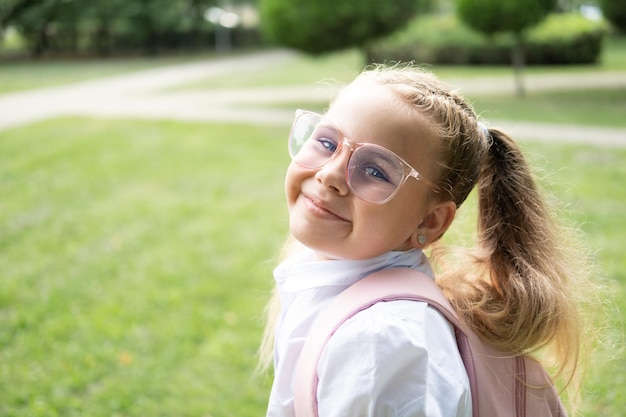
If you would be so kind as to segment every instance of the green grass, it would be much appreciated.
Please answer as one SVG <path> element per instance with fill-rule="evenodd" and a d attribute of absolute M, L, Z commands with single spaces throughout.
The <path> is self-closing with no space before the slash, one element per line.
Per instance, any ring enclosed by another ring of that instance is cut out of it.
<path fill-rule="evenodd" d="M 626 36 L 622 35 L 621 37 L 616 36 L 608 38 L 604 46 L 602 58 L 602 67 L 611 70 L 626 70 Z"/>
<path fill-rule="evenodd" d="M 622 416 L 626 401 L 626 352 L 624 348 L 623 328 L 626 305 L 626 223 L 622 216 L 626 211 L 626 190 L 623 186 L 626 180 L 626 149 L 607 149 L 579 146 L 567 146 L 552 144 L 526 143 L 525 147 L 527 154 L 543 178 L 542 184 L 549 194 L 557 198 L 562 207 L 561 217 L 580 226 L 584 235 L 578 236 L 584 246 L 594 253 L 598 268 L 597 280 L 606 282 L 611 303 L 609 314 L 599 326 L 607 326 L 605 346 L 598 351 L 590 367 L 588 380 L 583 395 L 585 399 L 583 416 Z M 591 306 L 595 309 L 602 309 L 602 306 Z"/>
<path fill-rule="evenodd" d="M 43 60 L 12 61 L 0 62 L 0 94 L 36 88 L 40 88 L 65 84 L 98 78 L 123 74 L 141 70 L 206 59 L 212 59 L 212 55 L 206 55 L 155 57 L 114 58 L 103 59 Z"/>
<path fill-rule="evenodd" d="M 339 52 L 317 57 L 301 54 L 297 56 L 289 63 L 275 67 L 270 71 L 263 71 L 251 73 L 242 78 L 229 75 L 214 77 L 179 86 L 177 89 L 196 89 L 237 88 L 300 85 L 312 85 L 320 82 L 343 83 L 348 83 L 358 74 L 363 66 L 363 57 L 359 51 L 353 49 Z"/>
<path fill-rule="evenodd" d="M 494 95 L 482 95 L 468 96 L 473 103 L 476 110 L 487 120 L 498 119 L 552 123 L 570 123 L 623 128 L 626 127 L 626 87 L 610 89 L 591 89 L 567 91 L 539 92 L 530 92 L 524 98 L 520 98 L 510 93 Z"/>
<path fill-rule="evenodd" d="M 285 231 L 282 200 L 282 173 L 286 161 L 284 129 L 69 119 L 0 133 L 0 270 L 2 274 L 0 308 L 0 416 L 169 415 L 257 416 L 266 405 L 268 384 L 264 378 L 252 379 L 261 326 L 259 315 L 271 284 L 272 263 Z"/>
<path fill-rule="evenodd" d="M 252 376 L 261 329 L 260 314 L 272 281 L 271 268 L 287 228 L 281 187 L 287 160 L 284 142 L 288 127 L 261 127 L 186 123 L 63 119 L 0 132 L 0 267 L 2 283 L 0 294 L 0 406 L 1 416 L 80 416 L 87 415 L 134 416 L 138 415 L 240 417 L 264 415 L 270 380 Z M 626 208 L 626 150 L 529 143 L 525 147 L 534 164 L 542 167 L 545 187 L 566 202 L 571 220 L 582 222 L 589 247 L 597 248 L 599 265 L 610 281 L 620 310 L 626 308 L 626 221 L 622 218 Z M 623 351 L 614 362 L 599 358 L 586 388 L 585 416 L 621 417 L 625 407 L 626 359 Z M 623 322 L 623 313 L 615 313 L 614 326 Z"/>

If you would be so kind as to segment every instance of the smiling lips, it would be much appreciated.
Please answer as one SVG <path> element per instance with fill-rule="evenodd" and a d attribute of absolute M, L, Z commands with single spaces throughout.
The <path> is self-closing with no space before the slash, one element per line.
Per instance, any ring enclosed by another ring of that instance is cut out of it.
<path fill-rule="evenodd" d="M 327 205 L 322 202 L 318 199 L 305 195 L 303 195 L 307 208 L 314 214 L 319 217 L 325 218 L 331 220 L 350 221 L 343 217 L 327 207 Z"/>

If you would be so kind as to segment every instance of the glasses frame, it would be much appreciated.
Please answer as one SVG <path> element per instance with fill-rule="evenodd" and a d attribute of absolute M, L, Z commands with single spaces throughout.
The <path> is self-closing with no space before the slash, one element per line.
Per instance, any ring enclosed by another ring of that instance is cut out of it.
<path fill-rule="evenodd" d="M 411 177 L 425 184 L 435 193 L 439 193 L 439 187 L 432 182 L 423 177 L 418 171 L 403 159 L 392 151 L 380 145 L 370 143 L 356 142 L 346 137 L 340 129 L 322 115 L 311 111 L 297 109 L 295 113 L 295 118 L 292 125 L 288 139 L 288 144 L 289 154 L 292 160 L 302 167 L 308 169 L 317 169 L 322 167 L 342 153 L 344 146 L 351 151 L 347 162 L 345 166 L 345 175 L 346 181 L 351 191 L 357 196 L 363 200 L 375 204 L 385 204 L 395 197 L 410 176 Z M 403 177 L 392 194 L 382 201 L 371 201 L 361 196 L 352 186 L 350 179 L 349 168 L 351 159 L 356 150 L 363 147 L 374 148 L 382 151 L 390 155 L 400 163 L 403 169 Z M 292 147 L 292 137 L 297 123 L 303 116 L 312 116 L 319 119 L 318 124 L 323 122 L 337 132 L 339 136 L 339 140 L 335 152 L 324 162 L 316 166 L 305 165 L 295 157 L 298 155 L 294 153 Z"/>

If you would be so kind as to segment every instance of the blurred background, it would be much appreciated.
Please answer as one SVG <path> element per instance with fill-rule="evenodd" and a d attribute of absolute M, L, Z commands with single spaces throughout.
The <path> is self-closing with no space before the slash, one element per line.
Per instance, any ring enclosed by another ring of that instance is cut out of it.
<path fill-rule="evenodd" d="M 589 366 L 579 415 L 618 417 L 626 407 L 626 354 L 623 349 L 623 313 L 626 303 L 626 8 L 621 0 L 398 0 L 393 2 L 341 0 L 264 0 L 250 1 L 165 0 L 0 0 L 0 416 L 263 416 L 272 374 L 254 374 L 263 325 L 263 310 L 273 284 L 272 271 L 287 231 L 282 184 L 287 161 L 286 138 L 296 107 L 322 112 L 336 91 L 368 64 L 414 61 L 462 90 L 490 126 L 501 127 L 519 140 L 537 173 L 537 178 L 564 224 L 581 232 L 575 239 L 588 248 L 599 282 L 607 288 L 606 305 L 591 305 L 588 312 L 607 312 L 596 324 L 600 338 Z M 471 241 L 475 218 L 473 195 L 445 239 L 450 243 Z"/>

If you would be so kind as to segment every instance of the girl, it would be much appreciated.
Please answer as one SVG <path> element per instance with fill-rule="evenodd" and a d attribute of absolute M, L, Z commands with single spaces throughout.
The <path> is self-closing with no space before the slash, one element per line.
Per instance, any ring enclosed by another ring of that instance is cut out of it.
<path fill-rule="evenodd" d="M 262 349 L 267 363 L 273 346 L 275 373 L 267 414 L 272 417 L 294 417 L 293 396 L 294 373 L 304 341 L 315 319 L 341 291 L 372 272 L 391 267 L 415 268 L 435 278 L 424 250 L 438 241 L 450 226 L 456 211 L 476 186 L 479 202 L 477 246 L 437 272 L 437 281 L 465 320 L 485 339 L 510 354 L 528 353 L 544 347 L 554 354 L 558 370 L 573 376 L 577 364 L 580 336 L 578 305 L 571 289 L 578 274 L 556 236 L 552 221 L 519 148 L 504 132 L 483 127 L 469 103 L 433 76 L 412 67 L 374 68 L 366 70 L 340 92 L 325 115 L 298 110 L 289 138 L 290 163 L 285 180 L 290 229 L 296 245 L 274 272 L 280 307 L 268 324 Z M 377 304 L 348 320 L 329 341 L 318 364 L 318 407 L 320 417 L 409 416 L 471 416 L 470 386 L 450 326 L 440 314 L 422 302 L 396 301 Z"/>

